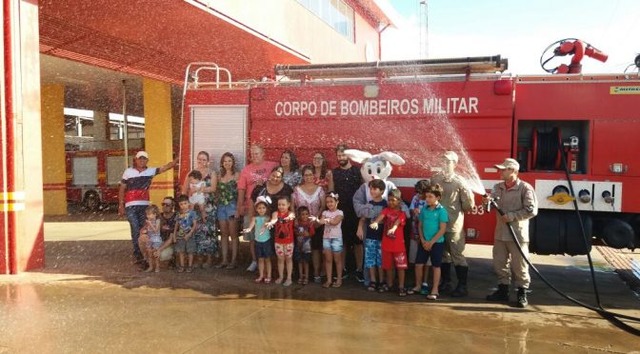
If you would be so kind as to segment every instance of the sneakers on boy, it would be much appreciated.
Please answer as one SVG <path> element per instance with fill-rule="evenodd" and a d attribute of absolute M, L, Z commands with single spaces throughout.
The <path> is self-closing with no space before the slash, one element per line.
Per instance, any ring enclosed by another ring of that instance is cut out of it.
<path fill-rule="evenodd" d="M 355 273 L 355 277 L 357 281 L 357 282 L 362 283 L 365 281 L 363 272 L 358 270 Z"/>
<path fill-rule="evenodd" d="M 257 267 L 257 263 L 256 261 L 252 261 L 252 263 L 247 267 L 246 271 L 251 272 L 252 272 L 256 271 Z"/>
<path fill-rule="evenodd" d="M 423 295 L 428 295 L 430 290 L 429 287 L 428 283 L 425 283 L 423 282 L 420 289 L 420 294 Z"/>

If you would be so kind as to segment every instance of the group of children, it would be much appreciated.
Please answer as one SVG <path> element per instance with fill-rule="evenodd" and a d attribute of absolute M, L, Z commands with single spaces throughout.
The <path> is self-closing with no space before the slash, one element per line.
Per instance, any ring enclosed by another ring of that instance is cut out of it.
<path fill-rule="evenodd" d="M 180 195 L 176 200 L 179 209 L 175 217 L 175 226 L 168 239 L 163 240 L 161 234 L 161 224 L 159 208 L 155 205 L 151 205 L 146 208 L 146 221 L 140 233 L 147 235 L 147 241 L 143 248 L 149 267 L 144 271 L 149 272 L 153 271 L 160 272 L 160 260 L 162 251 L 172 245 L 174 250 L 178 257 L 178 262 L 177 271 L 181 273 L 184 272 L 193 272 L 193 266 L 194 254 L 196 251 L 196 245 L 194 234 L 196 230 L 198 217 L 189 201 L 189 197 L 185 195 Z"/>
<path fill-rule="evenodd" d="M 189 273 L 193 271 L 193 265 L 194 257 L 197 247 L 194 235 L 198 225 L 198 215 L 201 220 L 206 220 L 205 199 L 205 192 L 206 184 L 203 180 L 202 173 L 196 170 L 189 172 L 189 195 L 180 195 L 176 200 L 178 211 L 176 215 L 175 226 L 170 238 L 163 241 L 160 234 L 160 212 L 157 206 L 151 204 L 146 210 L 146 223 L 140 232 L 148 234 L 148 240 L 144 252 L 149 265 L 145 272 L 160 272 L 160 255 L 163 249 L 173 245 L 178 261 L 177 270 L 180 274 L 185 271 Z"/>
<path fill-rule="evenodd" d="M 429 290 L 421 289 L 421 284 L 426 285 L 423 271 L 426 264 L 430 261 L 433 268 L 433 284 L 439 284 L 440 266 L 444 249 L 444 235 L 448 218 L 447 212 L 439 202 L 442 195 L 442 188 L 438 185 L 430 185 L 424 181 L 416 186 L 416 193 L 410 207 L 414 217 L 413 221 L 411 238 L 417 245 L 415 260 L 416 277 L 415 288 L 405 289 L 405 271 L 408 267 L 409 259 L 405 245 L 404 228 L 407 221 L 407 216 L 402 209 L 402 201 L 400 191 L 396 189 L 389 191 L 387 200 L 382 199 L 387 185 L 381 180 L 373 180 L 368 183 L 371 200 L 368 218 L 360 218 L 357 235 L 363 241 L 365 252 L 364 265 L 369 271 L 369 282 L 367 290 L 372 291 L 385 292 L 389 291 L 394 283 L 394 268 L 397 275 L 398 287 L 398 295 L 403 296 Z M 430 300 L 436 300 L 439 296 L 438 287 L 434 286 L 426 298 Z M 377 226 L 384 221 L 384 229 Z"/>
<path fill-rule="evenodd" d="M 382 199 L 387 185 L 381 180 L 373 180 L 369 182 L 371 208 L 368 216 L 359 220 L 357 235 L 363 241 L 365 250 L 364 265 L 369 271 L 368 291 L 389 292 L 394 282 L 394 268 L 397 275 L 399 297 L 419 292 L 424 281 L 425 267 L 429 261 L 433 269 L 433 284 L 439 284 L 441 262 L 444 249 L 444 236 L 448 219 L 447 212 L 439 202 L 443 189 L 438 185 L 430 185 L 424 180 L 416 185 L 416 194 L 410 205 L 414 218 L 411 239 L 417 246 L 415 257 L 416 287 L 405 289 L 405 271 L 408 267 L 408 258 L 404 234 L 407 216 L 402 209 L 401 192 L 397 188 L 389 191 L 387 200 Z M 322 286 L 328 288 L 342 286 L 342 258 L 343 246 L 341 225 L 344 215 L 338 207 L 339 196 L 330 191 L 326 196 L 326 208 L 319 218 L 311 216 L 307 207 L 299 207 L 295 213 L 291 210 L 291 200 L 284 195 L 274 202 L 267 197 L 258 197 L 254 205 L 256 213 L 245 232 L 254 232 L 258 262 L 258 276 L 254 282 L 269 284 L 272 280 L 271 258 L 275 252 L 277 259 L 277 277 L 273 283 L 289 286 L 293 283 L 293 260 L 298 262 L 299 284 L 306 285 L 309 281 L 309 263 L 311 259 L 311 239 L 319 225 L 324 225 L 323 241 L 326 281 Z M 178 272 L 191 272 L 196 245 L 193 234 L 197 226 L 197 216 L 190 203 L 189 197 L 182 195 L 177 198 L 178 208 L 175 228 L 170 239 L 163 242 L 160 233 L 159 209 L 153 205 L 147 208 L 147 222 L 144 229 L 149 236 L 148 246 L 146 250 L 150 265 L 148 271 L 159 271 L 159 252 L 169 244 L 173 244 L 178 257 Z M 430 301 L 439 297 L 437 286 L 433 286 L 427 297 Z M 272 202 L 277 203 L 277 210 L 268 216 L 269 206 Z M 332 277 L 335 261 L 336 277 Z"/>
<path fill-rule="evenodd" d="M 271 201 L 266 197 L 258 197 L 254 206 L 256 213 L 251 220 L 249 226 L 242 231 L 248 233 L 254 231 L 256 243 L 256 255 L 258 259 L 258 276 L 255 280 L 256 283 L 271 283 L 271 258 L 275 251 L 278 267 L 277 271 L 278 277 L 274 283 L 289 286 L 293 283 L 293 265 L 294 259 L 298 261 L 299 276 L 298 283 L 304 285 L 309 283 L 309 263 L 311 259 L 311 238 L 315 235 L 316 226 L 324 224 L 323 245 L 327 281 L 322 285 L 326 288 L 331 287 L 340 287 L 342 283 L 342 259 L 341 254 L 343 250 L 341 228 L 343 213 L 338 208 L 338 195 L 330 192 L 326 197 L 327 210 L 323 211 L 320 218 L 311 216 L 308 208 L 304 206 L 299 207 L 296 213 L 291 211 L 291 200 L 285 196 L 281 196 L 277 201 L 277 210 L 271 216 L 267 215 L 268 205 Z M 332 282 L 332 273 L 334 258 L 338 272 L 335 282 Z"/>
<path fill-rule="evenodd" d="M 397 275 L 399 297 L 420 292 L 425 266 L 429 261 L 433 269 L 433 284 L 439 284 L 441 262 L 444 249 L 444 236 L 448 219 L 447 212 L 439 202 L 442 195 L 442 188 L 438 185 L 430 185 L 426 183 L 416 186 L 417 193 L 411 206 L 414 217 L 415 226 L 412 237 L 418 245 L 415 258 L 416 272 L 416 288 L 405 289 L 405 271 L 408 267 L 408 257 L 405 245 L 404 228 L 408 217 L 402 209 L 402 200 L 400 191 L 396 189 L 389 191 L 387 200 L 382 199 L 387 185 L 381 180 L 371 180 L 369 186 L 371 207 L 368 217 L 359 219 L 357 235 L 363 241 L 365 250 L 364 267 L 369 270 L 369 282 L 367 291 L 389 292 L 394 282 L 394 268 Z M 339 200 L 337 194 L 330 192 L 326 195 L 326 209 L 319 218 L 312 217 L 306 207 L 300 207 L 295 214 L 290 210 L 291 202 L 286 196 L 277 200 L 277 210 L 271 216 L 267 215 L 269 201 L 261 197 L 255 203 L 256 214 L 245 232 L 254 232 L 256 237 L 256 253 L 259 260 L 259 273 L 255 283 L 271 283 L 271 259 L 274 249 L 278 260 L 278 277 L 274 282 L 286 286 L 292 285 L 293 260 L 297 258 L 299 274 L 298 284 L 309 284 L 309 261 L 311 257 L 311 239 L 318 225 L 324 225 L 323 244 L 326 280 L 322 287 L 340 287 L 342 283 L 342 260 L 341 253 L 343 249 L 341 229 L 343 214 L 338 207 Z M 439 297 L 438 286 L 433 286 L 426 299 L 435 300 Z M 335 278 L 331 277 L 334 264 L 337 273 Z"/>

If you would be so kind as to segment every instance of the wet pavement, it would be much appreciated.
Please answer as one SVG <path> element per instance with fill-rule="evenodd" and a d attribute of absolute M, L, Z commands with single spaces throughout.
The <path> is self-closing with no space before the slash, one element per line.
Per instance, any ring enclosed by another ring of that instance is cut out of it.
<path fill-rule="evenodd" d="M 464 299 L 442 298 L 435 302 L 427 302 L 423 296 L 400 297 L 395 293 L 369 293 L 351 278 L 339 289 L 324 289 L 318 284 L 284 286 L 253 283 L 253 275 L 239 268 L 235 270 L 198 269 L 190 274 L 180 274 L 165 268 L 158 274 L 141 273 L 131 262 L 127 222 L 49 222 L 45 224 L 47 266 L 44 270 L 11 276 L 0 276 L 0 353 L 95 353 L 99 352 L 176 353 L 385 352 L 407 353 L 442 352 L 486 353 L 615 352 L 626 353 L 640 350 L 640 338 L 620 330 L 594 312 L 575 306 L 551 291 L 534 274 L 529 308 L 520 309 L 511 304 L 489 303 L 483 300 L 495 284 L 490 261 L 491 247 L 470 245 L 467 252 L 470 264 L 470 295 Z M 533 261 L 548 279 L 578 299 L 591 304 L 595 303 L 586 257 L 533 256 Z M 601 300 L 605 308 L 627 315 L 640 316 L 640 299 L 618 276 L 606 260 L 594 249 L 593 256 Z M 247 253 L 247 243 L 242 243 L 243 254 Z"/>

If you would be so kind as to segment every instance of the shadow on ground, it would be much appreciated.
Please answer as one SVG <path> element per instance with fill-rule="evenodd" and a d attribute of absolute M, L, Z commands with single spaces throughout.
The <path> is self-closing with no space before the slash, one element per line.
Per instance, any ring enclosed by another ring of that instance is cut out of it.
<path fill-rule="evenodd" d="M 55 279 L 70 280 L 69 274 L 76 280 L 99 281 L 110 283 L 130 289 L 140 288 L 189 289 L 220 298 L 230 296 L 234 298 L 289 299 L 315 301 L 332 300 L 425 302 L 424 297 L 415 295 L 402 298 L 395 292 L 381 294 L 369 292 L 352 278 L 346 280 L 341 288 L 324 289 L 318 284 L 311 283 L 306 286 L 295 284 L 290 287 L 272 284 L 254 284 L 254 274 L 245 271 L 243 266 L 233 270 L 205 269 L 195 269 L 193 273 L 178 273 L 164 265 L 160 273 L 143 273 L 132 262 L 130 240 L 102 241 L 49 241 L 45 243 L 46 257 L 46 268 L 37 272 L 47 275 L 59 275 Z M 544 276 L 561 289 L 577 299 L 591 304 L 595 303 L 594 291 L 588 268 L 584 266 L 567 266 L 543 264 L 537 266 Z M 441 297 L 437 302 L 458 307 L 477 306 L 484 303 L 491 306 L 491 311 L 497 311 L 495 304 L 488 304 L 484 298 L 496 286 L 490 259 L 480 258 L 470 258 L 469 296 L 465 298 L 453 298 Z M 602 304 L 609 309 L 640 309 L 640 302 L 618 277 L 610 266 L 599 265 L 595 271 Z M 573 305 L 552 291 L 533 274 L 530 301 L 532 305 Z M 241 243 L 240 255 L 248 255 L 248 243 Z M 410 270 L 407 275 L 407 285 L 413 285 L 413 274 Z M 511 305 L 502 307 L 499 311 L 517 310 Z M 248 264 L 248 259 L 240 259 L 241 264 Z"/>

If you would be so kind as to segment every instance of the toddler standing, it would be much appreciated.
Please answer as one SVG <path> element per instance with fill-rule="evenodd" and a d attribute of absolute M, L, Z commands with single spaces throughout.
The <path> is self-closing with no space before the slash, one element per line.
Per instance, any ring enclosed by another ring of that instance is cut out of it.
<path fill-rule="evenodd" d="M 283 284 L 283 286 L 290 286 L 292 283 L 293 259 L 294 239 L 294 226 L 295 214 L 290 211 L 291 203 L 288 196 L 280 196 L 277 201 L 277 211 L 273 212 L 271 220 L 268 224 L 268 229 L 275 228 L 274 236 L 275 244 L 275 248 L 278 264 L 278 277 L 275 282 L 277 284 Z M 286 263 L 287 277 L 284 281 L 284 271 Z"/>
<path fill-rule="evenodd" d="M 299 278 L 298 283 L 304 285 L 308 284 L 309 272 L 309 263 L 311 259 L 311 239 L 315 234 L 315 229 L 311 220 L 309 209 L 305 206 L 300 206 L 297 210 L 298 217 L 297 217 L 295 226 L 296 234 L 296 248 L 294 254 L 298 261 Z"/>
<path fill-rule="evenodd" d="M 265 285 L 271 283 L 271 274 L 272 270 L 271 259 L 273 255 L 273 248 L 270 231 L 267 229 L 267 225 L 269 218 L 267 214 L 268 206 L 271 202 L 269 196 L 258 196 L 254 206 L 256 214 L 251 217 L 248 227 L 242 231 L 246 234 L 250 233 L 253 228 L 254 230 L 255 242 L 255 253 L 258 260 L 258 270 L 259 274 L 255 281 L 256 283 L 260 283 L 264 281 Z"/>
<path fill-rule="evenodd" d="M 160 271 L 160 259 L 158 251 L 163 243 L 161 235 L 161 221 L 159 218 L 160 211 L 156 205 L 150 205 L 145 209 L 146 217 L 146 221 L 142 232 L 147 234 L 148 238 L 148 243 L 145 251 L 146 253 L 146 257 L 149 263 L 149 267 L 144 272 L 149 272 L 153 271 L 158 272 Z"/>
<path fill-rule="evenodd" d="M 197 216 L 195 212 L 190 209 L 189 198 L 185 195 L 180 195 L 177 199 L 179 211 L 176 217 L 176 223 L 174 232 L 172 236 L 175 244 L 175 250 L 178 254 L 179 265 L 177 270 L 180 274 L 185 271 L 185 253 L 187 254 L 188 262 L 186 269 L 187 272 L 192 272 L 194 254 L 196 250 L 196 244 L 195 239 L 193 236 L 197 226 Z"/>
<path fill-rule="evenodd" d="M 342 274 L 343 270 L 342 257 L 343 245 L 341 225 L 344 215 L 342 211 L 337 208 L 339 195 L 333 192 L 329 192 L 325 198 L 327 210 L 322 212 L 321 217 L 318 221 L 321 224 L 325 225 L 323 237 L 323 252 L 325 260 L 325 270 L 327 278 L 323 286 L 324 288 L 335 287 L 340 287 L 342 284 Z M 334 259 L 337 273 L 336 281 L 332 283 L 332 270 Z"/>

